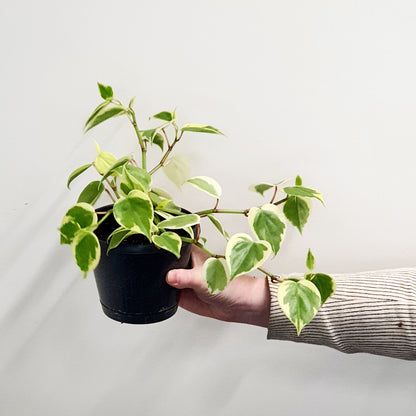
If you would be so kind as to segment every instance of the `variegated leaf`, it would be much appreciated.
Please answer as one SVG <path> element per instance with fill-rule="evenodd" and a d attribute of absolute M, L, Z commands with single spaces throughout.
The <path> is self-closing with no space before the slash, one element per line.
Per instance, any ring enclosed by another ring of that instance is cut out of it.
<path fill-rule="evenodd" d="M 296 328 L 298 336 L 300 334 L 304 326 L 312 320 L 318 311 L 321 305 L 321 298 L 320 293 L 316 286 L 308 280 L 303 279 L 298 281 L 287 280 L 280 284 L 278 290 L 278 302 L 283 312 L 294 325 Z"/>

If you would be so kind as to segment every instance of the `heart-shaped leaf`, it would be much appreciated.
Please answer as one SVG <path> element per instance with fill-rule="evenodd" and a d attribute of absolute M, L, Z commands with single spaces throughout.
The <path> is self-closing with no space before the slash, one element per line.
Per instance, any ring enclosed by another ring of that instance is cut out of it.
<path fill-rule="evenodd" d="M 85 278 L 88 272 L 92 270 L 98 265 L 100 258 L 101 251 L 98 239 L 94 233 L 84 230 L 80 230 L 76 235 L 72 243 L 73 255 L 75 259 L 77 264 L 83 273 Z"/>
<path fill-rule="evenodd" d="M 312 282 L 318 289 L 320 293 L 321 299 L 322 306 L 326 300 L 336 291 L 336 283 L 334 279 L 328 275 L 320 273 L 315 273 L 306 275 L 306 279 Z"/>
<path fill-rule="evenodd" d="M 205 176 L 198 176 L 187 180 L 187 182 L 194 186 L 196 188 L 216 198 L 220 198 L 222 191 L 220 185 L 213 179 L 209 177 Z"/>
<path fill-rule="evenodd" d="M 151 181 L 151 177 L 148 172 L 144 169 L 132 165 L 126 164 L 123 167 L 122 175 L 121 178 L 120 189 L 125 196 L 129 194 L 133 190 L 140 190 L 148 193 Z"/>
<path fill-rule="evenodd" d="M 202 270 L 202 277 L 206 280 L 209 292 L 212 294 L 217 293 L 225 289 L 229 281 L 230 277 L 229 269 L 226 260 L 221 258 L 210 258 L 205 261 Z"/>
<path fill-rule="evenodd" d="M 318 311 L 321 305 L 321 299 L 320 292 L 314 284 L 307 280 L 303 279 L 298 281 L 287 280 L 280 284 L 278 290 L 278 301 L 282 310 L 296 328 L 298 335 L 300 334 L 304 326 L 312 320 Z"/>
<path fill-rule="evenodd" d="M 178 258 L 180 258 L 180 252 L 182 244 L 182 240 L 176 233 L 172 232 L 164 232 L 159 235 L 153 235 L 152 238 L 153 243 L 159 248 L 164 249 L 174 254 Z"/>
<path fill-rule="evenodd" d="M 186 156 L 182 155 L 176 155 L 171 157 L 163 168 L 163 170 L 167 177 L 179 188 L 185 183 L 190 176 L 190 161 Z"/>
<path fill-rule="evenodd" d="M 289 196 L 283 207 L 283 211 L 286 217 L 299 231 L 301 233 L 309 217 L 310 211 L 309 201 L 297 196 Z"/>
<path fill-rule="evenodd" d="M 254 242 L 249 235 L 243 233 L 239 233 L 232 236 L 227 243 L 225 256 L 230 270 L 230 275 L 231 279 L 242 274 L 247 273 L 261 266 L 268 258 L 271 252 L 271 245 L 266 241 Z"/>
<path fill-rule="evenodd" d="M 277 206 L 271 204 L 267 204 L 260 208 L 256 207 L 251 208 L 248 215 L 249 224 L 251 229 L 258 239 L 268 241 L 275 256 L 279 250 L 285 235 L 286 227 L 284 216 Z"/>
<path fill-rule="evenodd" d="M 137 233 L 145 235 L 150 241 L 151 237 L 151 231 L 153 220 L 153 207 L 151 202 L 147 195 L 139 191 L 132 191 L 127 198 L 118 200 L 114 205 L 113 214 L 117 222 L 122 226 Z"/>

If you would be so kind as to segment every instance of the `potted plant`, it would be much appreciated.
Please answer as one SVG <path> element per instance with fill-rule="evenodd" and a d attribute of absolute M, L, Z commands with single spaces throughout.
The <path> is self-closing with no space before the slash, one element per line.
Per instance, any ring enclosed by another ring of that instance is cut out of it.
<path fill-rule="evenodd" d="M 268 276 L 279 281 L 278 300 L 284 312 L 300 333 L 305 324 L 311 321 L 321 306 L 335 291 L 335 282 L 329 275 L 313 272 L 315 260 L 309 249 L 306 264 L 309 271 L 302 279 L 275 276 L 262 267 L 268 257 L 277 255 L 285 236 L 288 222 L 301 232 L 309 217 L 311 200 L 315 199 L 323 203 L 322 193 L 303 185 L 298 175 L 293 186 L 288 186 L 286 181 L 275 183 L 260 183 L 250 186 L 251 190 L 265 197 L 270 194 L 263 205 L 240 209 L 227 209 L 220 207 L 221 186 L 214 179 L 204 176 L 189 177 L 186 161 L 179 155 L 171 154 L 175 146 L 188 132 L 223 135 L 220 131 L 212 126 L 192 123 L 178 126 L 175 111 L 164 111 L 150 117 L 159 122 L 158 126 L 146 130 L 138 126 L 132 98 L 127 107 L 114 97 L 112 87 L 98 83 L 99 91 L 103 100 L 93 112 L 85 124 L 85 132 L 114 117 L 126 116 L 133 128 L 138 141 L 140 164 L 131 153 L 119 158 L 108 152 L 102 150 L 96 142 L 97 155 L 94 161 L 80 167 L 70 174 L 67 186 L 86 170 L 92 168 L 96 170 L 98 179 L 87 184 L 79 196 L 76 204 L 67 211 L 59 228 L 62 244 L 70 245 L 76 262 L 85 277 L 89 271 L 94 271 L 102 307 L 106 315 L 121 322 L 138 323 L 157 322 L 173 315 L 177 307 L 177 290 L 165 284 L 165 275 L 169 269 L 190 267 L 190 250 L 193 243 L 211 255 L 202 268 L 210 293 L 222 291 L 232 279 L 256 269 Z M 213 198 L 212 207 L 193 212 L 178 207 L 168 193 L 153 184 L 152 175 L 160 169 L 178 186 L 188 183 Z M 225 254 L 213 254 L 206 246 L 206 240 L 200 233 L 200 220 L 210 221 L 227 241 Z M 243 233 L 229 235 L 219 220 L 226 214 L 235 214 L 247 219 L 253 236 Z M 162 153 L 159 162 L 148 168 L 147 153 L 156 148 Z M 111 204 L 95 209 L 95 205 L 102 195 L 107 195 Z"/>

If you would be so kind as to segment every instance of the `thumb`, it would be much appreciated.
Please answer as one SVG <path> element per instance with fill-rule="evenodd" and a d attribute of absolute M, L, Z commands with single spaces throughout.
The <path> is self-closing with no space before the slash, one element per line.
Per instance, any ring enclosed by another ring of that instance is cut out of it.
<path fill-rule="evenodd" d="M 191 269 L 175 269 L 168 272 L 166 278 L 167 283 L 172 286 L 179 289 L 183 289 L 187 288 L 195 290 L 204 290 L 206 286 L 202 279 L 200 272 L 195 268 Z"/>

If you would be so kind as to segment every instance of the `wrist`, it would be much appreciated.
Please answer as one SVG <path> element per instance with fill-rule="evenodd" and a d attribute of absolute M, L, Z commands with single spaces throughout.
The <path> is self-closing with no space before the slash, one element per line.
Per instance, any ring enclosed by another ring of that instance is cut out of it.
<path fill-rule="evenodd" d="M 245 279 L 245 283 L 243 288 L 244 292 L 235 311 L 231 320 L 234 322 L 250 324 L 267 328 L 268 326 L 270 310 L 270 298 L 268 282 L 266 278 L 257 278 L 249 276 L 241 276 L 241 279 Z"/>

